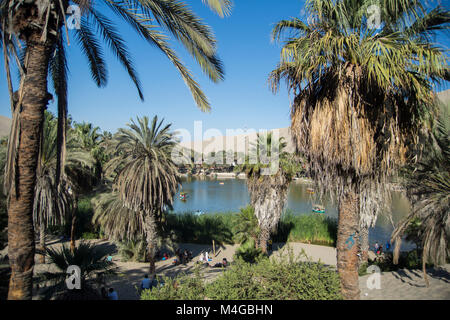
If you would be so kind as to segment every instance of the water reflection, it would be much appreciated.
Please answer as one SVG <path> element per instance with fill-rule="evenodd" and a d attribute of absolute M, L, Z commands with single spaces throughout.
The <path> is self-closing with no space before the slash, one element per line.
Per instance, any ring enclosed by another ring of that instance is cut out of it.
<path fill-rule="evenodd" d="M 245 180 L 237 179 L 233 179 L 219 180 L 207 178 L 202 179 L 196 178 L 185 178 L 183 181 L 181 191 L 188 193 L 187 201 L 181 201 L 177 194 L 174 204 L 174 211 L 179 213 L 186 212 L 202 211 L 206 213 L 225 212 L 237 212 L 241 207 L 246 206 L 249 202 L 249 197 Z M 375 228 L 370 229 L 370 242 L 372 247 L 376 240 L 384 245 L 388 240 L 393 229 L 392 223 L 396 224 L 400 220 L 407 215 L 410 209 L 408 201 L 402 192 L 394 192 L 393 190 L 391 211 L 383 214 L 379 216 Z M 287 209 L 295 214 L 307 214 L 311 213 L 313 204 L 318 202 L 315 195 L 308 192 L 308 185 L 295 181 L 290 185 L 287 204 Z M 329 198 L 324 198 L 321 204 L 325 207 L 326 215 L 337 218 L 338 214 L 337 208 Z M 403 250 L 412 248 L 411 244 L 404 243 Z M 392 219 L 388 218 L 390 215 Z"/>

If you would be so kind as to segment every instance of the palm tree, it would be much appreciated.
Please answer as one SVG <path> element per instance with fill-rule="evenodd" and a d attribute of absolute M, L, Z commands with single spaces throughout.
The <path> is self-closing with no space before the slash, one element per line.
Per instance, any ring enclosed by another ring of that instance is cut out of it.
<path fill-rule="evenodd" d="M 234 234 L 237 241 L 242 244 L 247 242 L 253 240 L 256 246 L 258 244 L 259 232 L 258 221 L 255 215 L 254 210 L 251 206 L 249 206 L 240 209 L 235 226 Z"/>
<path fill-rule="evenodd" d="M 265 134 L 258 134 L 256 142 L 253 145 L 250 155 L 243 164 L 239 166 L 236 170 L 245 172 L 247 176 L 247 184 L 250 196 L 250 203 L 258 220 L 259 234 L 258 240 L 256 246 L 261 249 L 264 254 L 267 254 L 267 243 L 270 237 L 271 232 L 275 230 L 280 219 L 287 199 L 288 189 L 290 183 L 299 169 L 297 163 L 292 156 L 288 155 L 284 150 L 286 145 L 282 136 L 278 141 L 274 141 L 272 132 Z"/>
<path fill-rule="evenodd" d="M 47 80 L 49 73 L 58 102 L 58 160 L 56 181 L 60 180 L 64 166 L 65 135 L 67 130 L 67 90 L 68 66 L 66 58 L 66 43 L 70 42 L 66 15 L 69 5 L 69 0 L 54 1 L 50 0 L 36 1 L 0 0 L 0 32 L 13 120 L 9 142 L 6 168 L 5 187 L 9 195 L 8 226 L 10 259 L 12 270 L 8 299 L 31 299 L 34 258 L 34 244 L 32 216 L 36 174 L 45 108 L 52 97 L 48 92 Z M 162 51 L 178 70 L 201 110 L 210 110 L 209 102 L 190 72 L 180 61 L 168 42 L 166 31 L 183 45 L 213 82 L 220 82 L 224 75 L 221 62 L 216 55 L 217 47 L 215 38 L 210 28 L 182 2 L 177 0 L 120 1 L 104 0 L 100 3 L 109 9 L 109 14 L 113 14 L 133 28 L 142 39 Z M 111 19 L 99 11 L 97 1 L 73 0 L 82 13 L 75 26 L 74 34 L 82 52 L 87 58 L 93 80 L 100 88 L 107 84 L 107 69 L 102 47 L 95 29 L 124 67 L 137 89 L 139 96 L 143 99 L 141 84 L 128 50 L 123 39 Z M 231 4 L 230 0 L 207 0 L 207 4 L 222 17 L 230 12 Z M 21 76 L 18 91 L 14 91 L 10 73 L 10 60 L 15 61 Z"/>
<path fill-rule="evenodd" d="M 442 106 L 432 136 L 435 143 L 427 144 L 420 160 L 407 168 L 407 174 L 406 187 L 413 206 L 413 211 L 406 218 L 402 220 L 392 234 L 391 241 L 395 241 L 394 256 L 394 262 L 398 263 L 401 241 L 401 237 L 415 224 L 419 223 L 421 245 L 422 251 L 422 264 L 424 276 L 427 286 L 429 286 L 426 271 L 426 263 L 430 262 L 439 265 L 445 264 L 450 254 L 448 243 L 450 236 L 450 124 L 450 108 Z"/>
<path fill-rule="evenodd" d="M 46 248 L 44 252 L 54 267 L 51 271 L 47 271 L 39 275 L 39 282 L 49 286 L 43 290 L 44 298 L 48 299 L 52 298 L 58 300 L 101 300 L 100 291 L 95 287 L 98 274 L 102 277 L 115 274 L 114 263 L 107 260 L 108 253 L 104 252 L 100 249 L 89 243 L 81 243 L 72 250 L 64 245 L 60 249 Z M 81 289 L 68 290 L 66 283 L 68 266 L 78 266 L 80 269 L 80 281 Z"/>
<path fill-rule="evenodd" d="M 90 152 L 95 161 L 94 169 L 91 175 L 91 180 L 89 184 L 90 188 L 100 180 L 102 175 L 102 165 L 104 165 L 103 161 L 105 157 L 104 150 L 103 146 L 101 145 L 103 141 L 103 137 L 100 132 L 100 127 L 95 127 L 90 123 L 83 122 L 81 123 L 74 123 L 73 130 L 74 137 L 82 149 L 88 152 Z"/>
<path fill-rule="evenodd" d="M 40 232 L 40 244 L 41 250 L 45 250 L 45 230 L 50 225 L 58 225 L 65 224 L 67 218 L 74 210 L 76 187 L 75 177 L 72 173 L 73 169 L 77 168 L 77 173 L 81 172 L 80 168 L 93 167 L 93 160 L 90 155 L 82 149 L 73 141 L 72 136 L 69 136 L 67 147 L 67 155 L 68 161 L 65 161 L 65 173 L 58 186 L 56 182 L 57 152 L 57 121 L 52 114 L 46 111 L 43 129 L 43 138 L 36 175 L 35 196 L 33 206 L 33 219 L 35 230 Z M 43 254 L 41 263 L 45 262 Z"/>
<path fill-rule="evenodd" d="M 180 179 L 177 167 L 172 158 L 172 152 L 176 145 L 173 132 L 170 131 L 171 124 L 163 126 L 163 120 L 159 122 L 156 115 L 150 125 L 148 117 L 138 118 L 136 124 L 132 119 L 128 129 L 119 129 L 114 138 L 116 152 L 106 166 L 108 175 L 115 174 L 114 182 L 114 189 L 118 194 L 118 200 L 109 202 L 110 206 L 108 212 L 117 217 L 108 217 L 109 221 L 116 218 L 125 220 L 121 225 L 128 225 L 126 233 L 131 232 L 129 228 L 133 226 L 133 233 L 140 227 L 140 233 L 145 234 L 150 264 L 150 274 L 155 273 L 155 263 L 154 259 L 157 242 L 157 226 L 156 222 L 165 208 L 173 203 L 175 193 L 180 183 Z M 106 226 L 106 230 L 111 230 L 110 234 L 114 235 L 114 231 Z M 120 210 L 120 206 L 125 207 Z"/>
<path fill-rule="evenodd" d="M 285 78 L 288 88 L 296 94 L 291 110 L 291 130 L 298 150 L 306 155 L 310 163 L 309 169 L 322 193 L 330 190 L 339 202 L 339 221 L 337 247 L 337 258 L 343 296 L 348 299 L 359 299 L 358 270 L 358 259 L 360 227 L 373 226 L 377 216 L 389 201 L 389 193 L 385 184 L 396 168 L 407 160 L 408 144 L 413 144 L 425 117 L 429 115 L 433 98 L 432 83 L 449 76 L 443 51 L 429 40 L 434 31 L 444 28 L 450 19 L 449 12 L 439 7 L 429 11 L 425 10 L 419 1 L 385 0 L 380 1 L 324 0 L 308 0 L 306 6 L 309 17 L 306 23 L 297 18 L 281 21 L 273 28 L 273 39 L 280 40 L 283 34 L 288 35 L 282 49 L 281 61 L 269 78 L 272 89 L 275 93 L 279 88 L 281 80 Z M 380 25 L 372 25 L 371 18 L 366 14 L 372 5 L 378 5 L 380 16 Z"/>

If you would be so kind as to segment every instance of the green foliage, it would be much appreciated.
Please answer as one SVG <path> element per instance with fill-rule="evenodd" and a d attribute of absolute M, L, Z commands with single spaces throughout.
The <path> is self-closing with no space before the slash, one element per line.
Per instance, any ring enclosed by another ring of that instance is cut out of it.
<path fill-rule="evenodd" d="M 210 244 L 213 239 L 218 243 L 245 243 L 254 238 L 250 235 L 257 232 L 257 226 L 255 229 L 256 217 L 251 215 L 252 211 L 250 207 L 242 208 L 239 213 L 219 213 L 197 216 L 191 213 L 179 214 L 167 214 L 165 218 L 166 224 L 164 228 L 175 232 L 177 242 L 186 242 L 204 244 Z M 291 212 L 287 212 L 282 218 L 273 236 L 273 242 L 287 242 L 287 241 L 308 243 L 321 245 L 334 246 L 337 238 L 337 220 L 320 214 L 309 214 L 295 215 Z"/>
<path fill-rule="evenodd" d="M 149 290 L 144 290 L 141 295 L 141 300 L 203 300 L 205 296 L 205 285 L 198 268 L 195 268 L 193 276 L 182 274 L 174 278 L 162 277 L 162 285 L 155 287 Z"/>
<path fill-rule="evenodd" d="M 96 275 L 100 273 L 107 276 L 115 274 L 114 267 L 114 263 L 107 260 L 108 253 L 105 252 L 91 244 L 82 242 L 72 252 L 68 246 L 64 245 L 58 249 L 46 248 L 45 253 L 49 262 L 54 265 L 55 269 L 42 273 L 39 277 L 38 282 L 47 286 L 43 291 L 44 297 L 48 299 L 52 297 L 56 299 L 70 299 L 72 295 L 82 296 L 83 292 L 88 296 L 96 295 L 93 287 Z M 81 290 L 67 290 L 65 281 L 67 276 L 67 268 L 73 265 L 80 267 Z"/>
<path fill-rule="evenodd" d="M 233 222 L 235 219 L 236 215 L 232 213 L 216 214 L 212 214 L 197 216 L 191 213 L 187 213 L 185 214 L 168 214 L 166 217 L 166 229 L 174 231 L 178 242 L 185 242 L 205 244 L 210 244 L 214 239 L 217 244 L 233 244 Z"/>
<path fill-rule="evenodd" d="M 145 241 L 128 241 L 124 242 L 120 242 L 119 245 L 119 253 L 121 257 L 121 261 L 128 262 L 128 261 L 139 262 L 146 262 L 146 245 Z"/>
<path fill-rule="evenodd" d="M 202 279 L 198 270 L 193 277 L 182 276 L 172 279 L 166 279 L 164 286 L 145 291 L 141 296 L 141 300 L 163 300 L 186 299 L 204 300 L 205 298 L 215 300 L 263 300 L 267 299 L 280 300 L 322 300 L 341 299 L 340 293 L 340 283 L 336 271 L 319 263 L 301 262 L 291 253 L 289 257 L 273 259 L 264 258 L 255 264 L 250 264 L 240 260 L 233 264 L 216 279 L 209 283 L 205 283 Z"/>
<path fill-rule="evenodd" d="M 99 239 L 99 234 L 97 233 L 89 232 L 85 232 L 81 235 L 81 239 L 88 240 L 92 240 Z"/>
<path fill-rule="evenodd" d="M 254 212 L 254 209 L 250 206 L 244 207 L 246 208 L 241 208 L 237 216 L 235 221 L 233 230 L 234 234 L 234 239 L 239 243 L 244 243 L 250 240 L 254 240 L 257 241 L 260 232 L 257 218 Z"/>
<path fill-rule="evenodd" d="M 281 220 L 276 233 L 273 237 L 273 242 L 285 242 L 287 241 L 308 243 L 321 245 L 334 246 L 337 238 L 337 223 L 336 219 L 328 217 L 322 214 L 315 214 L 295 215 L 287 211 Z"/>
<path fill-rule="evenodd" d="M 407 228 L 405 232 L 405 239 L 416 244 L 416 249 L 420 249 L 422 242 L 423 226 L 422 221 L 418 218 L 414 218 L 410 223 Z"/>
<path fill-rule="evenodd" d="M 255 263 L 264 257 L 264 255 L 261 250 L 256 248 L 255 245 L 255 240 L 251 239 L 244 243 L 236 250 L 234 258 L 236 260 L 241 260 L 248 263 Z"/>
<path fill-rule="evenodd" d="M 391 252 L 383 254 L 383 259 L 378 259 L 372 263 L 376 265 L 384 272 L 395 271 L 401 269 L 408 269 L 412 270 L 414 269 L 419 270 L 417 269 L 422 269 L 422 258 L 421 251 L 417 250 L 413 250 L 406 252 L 401 252 L 397 266 L 393 262 L 393 255 Z M 434 264 L 428 263 L 425 265 L 428 267 L 432 267 Z"/>
<path fill-rule="evenodd" d="M 91 198 L 87 197 L 79 200 L 77 210 L 77 217 L 75 231 L 76 236 L 79 237 L 85 234 L 91 233 L 92 234 L 97 234 L 95 239 L 99 239 L 99 227 L 92 224 L 92 218 L 94 214 L 94 210 L 91 202 Z M 70 234 L 70 231 L 67 233 Z"/>
<path fill-rule="evenodd" d="M 358 273 L 359 276 L 363 276 L 367 274 L 368 263 L 366 262 L 364 263 L 359 266 Z"/>

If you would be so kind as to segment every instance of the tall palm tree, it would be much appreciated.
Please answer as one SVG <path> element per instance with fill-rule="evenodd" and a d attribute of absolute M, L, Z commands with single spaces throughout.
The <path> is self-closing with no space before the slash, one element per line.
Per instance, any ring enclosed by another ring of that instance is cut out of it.
<path fill-rule="evenodd" d="M 270 238 L 271 232 L 275 230 L 280 219 L 287 199 L 288 189 L 290 183 L 299 169 L 298 162 L 295 162 L 293 157 L 284 151 L 287 144 L 282 136 L 279 141 L 275 141 L 272 132 L 265 134 L 258 134 L 249 156 L 243 164 L 239 166 L 236 170 L 245 172 L 247 176 L 247 184 L 250 196 L 250 204 L 254 209 L 254 213 L 257 217 L 259 230 L 258 236 L 257 247 L 261 249 L 264 254 L 267 254 L 267 243 Z"/>
<path fill-rule="evenodd" d="M 91 153 L 92 157 L 95 159 L 95 163 L 91 177 L 92 177 L 88 187 L 92 187 L 92 185 L 97 183 L 101 179 L 102 173 L 102 168 L 104 156 L 104 149 L 102 145 L 103 138 L 99 127 L 95 127 L 90 123 L 83 122 L 81 123 L 74 123 L 73 127 L 73 131 L 74 137 L 80 145 L 82 149 L 86 151 Z"/>
<path fill-rule="evenodd" d="M 69 136 L 67 147 L 67 151 L 65 164 L 66 170 L 61 182 L 58 186 L 56 180 L 57 154 L 57 121 L 52 114 L 46 111 L 43 129 L 43 136 L 42 147 L 40 152 L 37 170 L 37 178 L 35 188 L 35 196 L 33 206 L 33 219 L 35 230 L 40 232 L 40 244 L 41 250 L 45 250 L 45 230 L 50 225 L 58 225 L 65 224 L 68 216 L 74 211 L 75 193 L 77 188 L 74 175 L 71 173 L 75 167 L 78 173 L 82 170 L 78 168 L 88 168 L 93 166 L 93 160 L 89 153 L 85 151 Z"/>
<path fill-rule="evenodd" d="M 47 80 L 49 73 L 58 102 L 58 149 L 57 182 L 59 182 L 64 168 L 65 136 L 67 129 L 67 90 L 68 66 L 66 58 L 66 46 L 69 42 L 68 22 L 73 20 L 66 16 L 69 5 L 69 0 L 46 0 L 41 1 L 0 0 L 0 32 L 13 120 L 8 149 L 5 186 L 9 194 L 8 227 L 9 253 L 12 270 L 8 299 L 31 299 L 32 277 L 34 262 L 34 243 L 32 217 L 37 164 L 45 109 L 52 96 L 48 92 Z M 223 79 L 222 65 L 216 54 L 216 41 L 210 28 L 182 2 L 177 0 L 136 0 L 130 1 L 102 0 L 101 4 L 109 9 L 108 14 L 113 14 L 133 28 L 142 39 L 162 51 L 177 69 L 190 90 L 197 105 L 203 110 L 210 110 L 209 102 L 190 72 L 180 61 L 168 42 L 166 31 L 183 45 L 213 82 L 217 82 Z M 95 29 L 124 67 L 138 91 L 139 97 L 143 99 L 141 84 L 128 50 L 123 39 L 111 19 L 99 11 L 97 1 L 73 0 L 81 12 L 80 19 L 76 16 L 74 34 L 83 54 L 87 57 L 92 77 L 99 87 L 105 86 L 107 82 L 107 70 L 101 43 L 95 33 Z M 229 13 L 232 3 L 228 0 L 207 0 L 207 4 L 223 16 Z M 15 61 L 21 76 L 19 87 L 15 93 L 10 73 L 10 61 Z"/>
<path fill-rule="evenodd" d="M 176 145 L 173 132 L 170 131 L 171 124 L 163 126 L 163 120 L 159 121 L 156 115 L 150 124 L 148 117 L 138 118 L 136 124 L 132 119 L 128 129 L 120 128 L 114 138 L 115 144 L 115 153 L 107 164 L 106 169 L 108 174 L 115 173 L 114 184 L 114 189 L 119 195 L 118 201 L 112 201 L 108 213 L 120 215 L 116 218 L 127 219 L 128 229 L 132 220 L 135 229 L 141 227 L 147 243 L 148 257 L 150 264 L 150 273 L 155 273 L 155 263 L 154 259 L 157 239 L 157 228 L 156 221 L 167 205 L 171 205 L 180 182 L 177 166 L 172 159 L 172 152 Z M 121 211 L 114 213 L 114 207 L 117 208 L 121 206 L 126 207 Z"/>
<path fill-rule="evenodd" d="M 450 236 L 450 117 L 450 108 L 442 106 L 432 136 L 434 143 L 428 144 L 419 161 L 407 168 L 406 187 L 413 206 L 412 212 L 400 222 L 397 228 L 393 231 L 392 238 L 396 246 L 394 250 L 394 262 L 398 261 L 401 238 L 412 224 L 419 221 L 421 232 L 422 264 L 424 276 L 427 286 L 429 286 L 425 268 L 427 261 L 439 265 L 445 264 L 450 254 L 448 243 Z"/>
<path fill-rule="evenodd" d="M 308 17 L 307 23 L 297 18 L 281 21 L 273 28 L 273 38 L 279 41 L 285 33 L 286 37 L 281 54 L 281 61 L 269 78 L 273 92 L 278 90 L 282 79 L 286 79 L 287 87 L 295 93 L 295 99 L 291 108 L 291 127 L 297 148 L 307 156 L 310 163 L 310 171 L 322 193 L 327 189 L 336 195 L 339 205 L 339 221 L 337 247 L 337 265 L 340 276 L 343 296 L 348 299 L 359 299 L 358 270 L 358 259 L 360 226 L 368 227 L 374 225 L 377 215 L 389 201 L 389 194 L 386 183 L 396 167 L 406 162 L 409 143 L 413 143 L 424 119 L 430 113 L 433 97 L 433 83 L 449 76 L 444 50 L 431 42 L 430 37 L 434 31 L 446 28 L 450 19 L 449 12 L 440 7 L 426 11 L 419 1 L 385 0 L 378 1 L 366 0 L 359 1 L 347 0 L 308 0 L 306 6 Z M 372 5 L 378 5 L 380 24 L 372 23 L 377 21 L 367 13 Z"/>

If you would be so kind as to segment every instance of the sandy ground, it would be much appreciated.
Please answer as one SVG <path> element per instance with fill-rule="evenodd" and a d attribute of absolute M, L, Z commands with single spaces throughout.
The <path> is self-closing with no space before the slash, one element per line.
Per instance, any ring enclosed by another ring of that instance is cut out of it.
<path fill-rule="evenodd" d="M 367 282 L 371 274 L 360 277 L 361 300 L 409 300 L 413 299 L 422 300 L 450 300 L 450 263 L 440 268 L 427 270 L 430 286 L 427 288 L 423 279 L 423 273 L 419 270 L 400 270 L 393 272 L 383 272 L 380 276 L 380 289 L 369 289 Z M 114 244 L 107 241 L 95 240 L 96 245 L 110 253 L 118 268 L 118 275 L 107 281 L 107 286 L 115 288 L 118 293 L 120 300 L 130 300 L 139 299 L 138 288 L 142 279 L 148 271 L 148 263 L 122 262 Z M 158 276 L 174 276 L 180 273 L 192 274 L 201 253 L 208 251 L 211 260 L 210 265 L 221 262 L 224 257 L 230 262 L 238 245 L 226 245 L 222 247 L 217 246 L 215 256 L 211 245 L 179 244 L 180 248 L 192 251 L 194 257 L 192 261 L 185 265 L 172 265 L 173 258 L 166 261 L 157 261 L 156 270 Z M 298 243 L 290 243 L 288 244 L 274 244 L 271 256 L 278 257 L 288 254 L 290 250 L 302 260 L 307 258 L 300 256 L 303 250 L 311 261 L 320 261 L 327 265 L 336 266 L 336 248 Z M 222 268 L 211 268 L 203 267 L 202 271 L 206 280 L 210 281 L 223 272 Z M 35 269 L 35 274 L 51 269 L 51 264 L 36 264 Z M 59 242 L 51 246 L 60 246 Z"/>
<path fill-rule="evenodd" d="M 427 273 L 430 286 L 427 288 L 423 276 L 422 270 L 413 270 L 403 269 L 391 272 L 383 272 L 380 277 L 379 288 L 378 290 L 369 279 L 370 275 L 362 276 L 359 280 L 362 300 L 450 300 L 450 263 L 438 268 L 428 269 Z M 371 287 L 374 289 L 369 289 Z"/>

